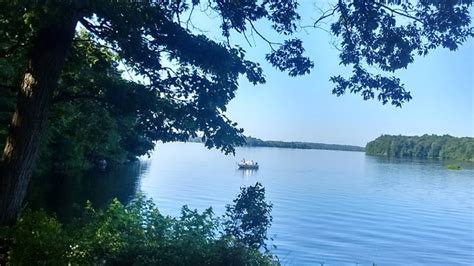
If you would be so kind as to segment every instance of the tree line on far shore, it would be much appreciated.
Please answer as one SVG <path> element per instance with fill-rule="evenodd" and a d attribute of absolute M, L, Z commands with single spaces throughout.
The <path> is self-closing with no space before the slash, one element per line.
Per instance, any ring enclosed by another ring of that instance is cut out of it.
<path fill-rule="evenodd" d="M 474 138 L 470 137 L 455 137 L 448 135 L 439 136 L 437 135 L 428 135 L 426 134 L 422 136 L 383 135 L 368 143 L 365 149 L 367 155 L 375 155 L 402 158 L 420 158 L 441 159 L 463 161 L 474 161 Z"/>
<path fill-rule="evenodd" d="M 289 142 L 285 141 L 263 140 L 255 137 L 247 136 L 245 138 L 245 142 L 240 146 L 247 147 L 271 147 L 278 148 L 301 149 L 308 149 L 331 150 L 352 151 L 363 152 L 365 147 L 356 146 L 352 145 L 328 144 L 323 143 L 303 142 L 291 141 Z M 200 143 L 202 142 L 201 138 L 197 137 L 195 138 L 191 138 L 187 141 Z"/>
<path fill-rule="evenodd" d="M 256 147 L 273 147 L 282 148 L 305 149 L 314 149 L 331 150 L 354 151 L 363 152 L 365 148 L 358 146 L 351 145 L 329 144 L 320 143 L 304 142 L 297 142 L 291 141 L 293 142 L 277 141 L 267 141 L 252 137 L 246 137 L 245 139 L 246 141 L 245 146 Z"/>
<path fill-rule="evenodd" d="M 474 161 L 474 137 L 455 137 L 448 135 L 439 136 L 426 134 L 421 136 L 383 135 L 368 143 L 365 148 L 359 146 L 303 142 L 267 141 L 252 137 L 246 137 L 244 146 L 251 147 L 270 147 L 300 149 L 313 149 L 334 150 L 366 152 L 367 155 L 372 155 L 402 158 L 416 158 L 439 159 L 462 161 Z M 193 138 L 191 142 L 200 142 L 200 138 Z"/>

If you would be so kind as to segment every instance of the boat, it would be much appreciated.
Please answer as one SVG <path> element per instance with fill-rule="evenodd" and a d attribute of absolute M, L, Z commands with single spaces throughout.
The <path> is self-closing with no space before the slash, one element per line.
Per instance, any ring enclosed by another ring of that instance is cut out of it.
<path fill-rule="evenodd" d="M 254 162 L 253 160 L 247 160 L 243 159 L 243 160 L 237 163 L 239 169 L 258 169 L 259 167 L 258 162 Z"/>

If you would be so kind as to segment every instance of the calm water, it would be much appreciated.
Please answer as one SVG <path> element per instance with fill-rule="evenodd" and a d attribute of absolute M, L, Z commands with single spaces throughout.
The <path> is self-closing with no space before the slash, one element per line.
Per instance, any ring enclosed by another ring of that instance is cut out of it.
<path fill-rule="evenodd" d="M 168 144 L 158 146 L 157 152 L 147 162 L 150 166 L 143 174 L 138 188 L 154 199 L 164 213 L 179 215 L 180 206 L 187 204 L 192 208 L 202 209 L 212 205 L 218 215 L 223 213 L 225 204 L 230 203 L 239 191 L 239 187 L 260 182 L 266 187 L 267 197 L 274 205 L 273 213 L 274 221 L 270 231 L 282 263 L 295 265 L 320 263 L 333 264 L 376 263 L 382 265 L 411 265 L 416 264 L 465 265 L 474 264 L 474 170 L 454 171 L 446 170 L 443 164 L 438 162 L 404 160 L 392 161 L 366 156 L 362 153 L 333 151 L 266 148 L 243 148 L 237 150 L 236 158 L 223 156 L 220 152 L 207 150 L 199 144 Z M 256 172 L 236 171 L 235 162 L 243 157 L 258 161 L 262 168 Z"/>
<path fill-rule="evenodd" d="M 154 199 L 163 213 L 178 217 L 181 205 L 202 210 L 212 205 L 217 215 L 223 214 L 225 205 L 231 202 L 239 192 L 241 186 L 252 185 L 258 181 L 266 187 L 267 199 L 274 204 L 273 214 L 274 220 L 270 233 L 277 247 L 274 251 L 284 265 L 313 265 L 317 263 L 328 265 L 352 265 L 358 264 L 397 265 L 474 265 L 474 166 L 465 164 L 462 171 L 445 170 L 445 163 L 420 160 L 389 160 L 366 156 L 362 153 L 352 152 L 266 148 L 242 148 L 237 150 L 236 157 L 225 156 L 214 150 L 209 151 L 199 144 L 174 143 L 159 145 L 154 155 L 127 173 L 136 178 L 114 178 L 115 174 L 103 174 L 104 184 L 115 179 L 107 195 L 108 185 L 91 185 L 89 181 L 83 181 L 91 189 L 84 189 L 79 198 L 96 197 L 101 204 L 115 194 L 123 199 L 129 198 L 137 191 L 141 191 Z M 255 172 L 236 170 L 235 162 L 243 157 L 258 161 L 262 168 Z M 65 200 L 53 196 L 49 204 L 54 205 L 62 202 L 58 209 L 68 205 L 77 205 L 80 200 L 73 200 L 68 193 Z"/>

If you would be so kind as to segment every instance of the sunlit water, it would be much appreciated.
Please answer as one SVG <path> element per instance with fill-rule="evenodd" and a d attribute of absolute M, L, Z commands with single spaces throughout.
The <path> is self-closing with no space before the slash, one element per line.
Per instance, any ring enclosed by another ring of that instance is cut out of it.
<path fill-rule="evenodd" d="M 209 151 L 199 144 L 160 144 L 151 158 L 143 162 L 149 165 L 142 174 L 138 186 L 139 190 L 154 199 L 163 213 L 178 216 L 182 204 L 200 210 L 212 206 L 216 214 L 223 214 L 225 207 L 239 192 L 240 187 L 260 182 L 265 186 L 267 199 L 273 203 L 273 224 L 269 232 L 277 249 L 273 251 L 278 255 L 282 263 L 296 265 L 323 263 L 327 265 L 353 264 L 401 265 L 432 264 L 447 265 L 474 265 L 474 168 L 468 164 L 463 171 L 448 171 L 444 163 L 422 160 L 388 160 L 367 156 L 363 153 L 353 152 L 267 148 L 239 148 L 235 157 L 225 156 L 216 151 Z M 235 162 L 244 157 L 258 161 L 262 168 L 255 172 L 236 170 Z"/>
<path fill-rule="evenodd" d="M 422 160 L 392 160 L 367 156 L 363 153 L 353 152 L 267 148 L 237 148 L 236 157 L 226 156 L 214 150 L 207 150 L 200 143 L 159 144 L 151 158 L 143 159 L 141 163 L 101 172 L 94 172 L 72 178 L 54 177 L 53 181 L 38 180 L 38 188 L 30 193 L 30 207 L 45 207 L 64 219 L 76 215 L 84 205 L 85 200 L 90 200 L 97 206 L 103 206 L 115 196 L 125 203 L 139 191 L 154 199 L 162 213 L 179 217 L 181 206 L 186 204 L 201 211 L 212 205 L 216 215 L 223 215 L 226 206 L 238 195 L 240 187 L 260 182 L 265 186 L 267 199 L 273 203 L 273 224 L 269 232 L 277 249 L 273 250 L 283 265 L 361 265 L 474 265 L 474 165 L 462 164 L 464 169 L 460 171 L 446 170 L 446 162 Z M 236 162 L 243 158 L 257 160 L 260 166 L 258 172 L 236 170 Z"/>

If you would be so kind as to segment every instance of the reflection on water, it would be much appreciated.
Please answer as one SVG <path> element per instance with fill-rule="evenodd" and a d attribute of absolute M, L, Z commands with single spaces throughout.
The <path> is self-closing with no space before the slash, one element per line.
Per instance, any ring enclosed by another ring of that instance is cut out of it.
<path fill-rule="evenodd" d="M 92 172 L 86 175 L 65 178 L 59 176 L 46 180 L 36 180 L 38 189 L 32 191 L 30 205 L 44 206 L 66 218 L 78 212 L 88 198 L 97 206 L 102 206 L 115 196 L 125 203 L 138 191 L 154 199 L 161 212 L 168 215 L 179 216 L 181 208 L 184 204 L 201 211 L 211 206 L 217 216 L 225 213 L 225 205 L 231 203 L 242 187 L 260 182 L 265 186 L 267 199 L 273 203 L 273 223 L 269 233 L 278 249 L 274 250 L 283 264 L 300 265 L 354 265 L 358 264 L 373 265 L 473 265 L 474 258 L 474 165 L 467 163 L 461 165 L 465 170 L 451 171 L 446 169 L 447 162 L 423 160 L 391 159 L 367 156 L 358 152 L 280 149 L 276 148 L 237 148 L 237 157 L 225 156 L 217 151 L 205 149 L 201 144 L 161 144 L 151 159 L 144 159 L 141 163 L 104 172 Z M 251 158 L 259 162 L 260 170 L 236 170 L 235 160 L 242 157 Z"/>
<path fill-rule="evenodd" d="M 451 164 L 460 166 L 466 170 L 474 170 L 474 162 L 464 161 L 445 160 L 441 160 L 429 158 L 430 159 L 410 158 L 396 158 L 392 157 L 376 156 L 366 155 L 365 157 L 366 161 L 374 164 L 383 165 L 396 164 L 401 165 L 399 164 L 408 165 L 420 165 L 436 167 L 442 166 L 446 167 Z"/>
<path fill-rule="evenodd" d="M 278 249 L 274 250 L 284 265 L 354 265 L 358 263 L 364 265 L 461 265 L 471 265 L 474 261 L 474 226 L 473 221 L 474 198 L 474 167 L 465 164 L 462 171 L 451 171 L 446 169 L 446 162 L 422 160 L 404 160 L 365 156 L 364 153 L 315 150 L 300 150 L 269 148 L 237 148 L 235 157 L 227 157 L 216 151 L 210 151 L 197 144 L 167 144 L 158 146 L 158 150 L 151 159 L 149 170 L 141 179 L 140 187 L 142 192 L 153 198 L 163 213 L 178 216 L 182 205 L 202 210 L 212 205 L 217 216 L 225 212 L 225 205 L 231 202 L 239 192 L 239 188 L 259 182 L 265 186 L 267 199 L 273 203 L 273 223 L 269 233 Z M 235 170 L 235 158 L 253 158 L 259 162 L 260 169 L 254 172 Z"/>
<path fill-rule="evenodd" d="M 236 172 L 240 173 L 241 176 L 245 178 L 251 177 L 253 176 L 257 176 L 258 172 L 258 169 L 237 169 Z"/>
<path fill-rule="evenodd" d="M 30 188 L 27 200 L 28 207 L 35 209 L 42 208 L 54 213 L 62 220 L 70 220 L 71 218 L 80 214 L 85 204 L 89 199 L 94 207 L 103 207 L 114 198 L 119 199 L 122 203 L 127 204 L 132 197 L 137 193 L 139 182 L 139 177 L 145 172 L 148 167 L 146 162 L 141 163 L 137 162 L 118 166 L 104 170 L 95 169 L 79 174 L 68 176 L 57 174 L 50 174 L 39 177 L 35 177 Z"/>

